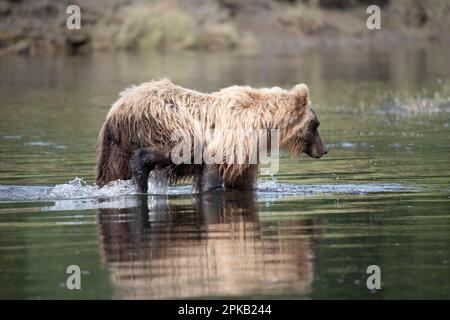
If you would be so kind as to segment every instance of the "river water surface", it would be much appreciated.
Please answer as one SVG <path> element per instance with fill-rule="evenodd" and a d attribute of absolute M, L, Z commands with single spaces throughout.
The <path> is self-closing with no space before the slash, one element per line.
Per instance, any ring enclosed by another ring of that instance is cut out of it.
<path fill-rule="evenodd" d="M 190 53 L 176 56 L 96 55 L 89 57 L 1 57 L 0 63 L 0 298 L 106 298 L 209 298 L 220 297 L 243 298 L 450 298 L 450 65 L 448 48 L 427 49 L 306 51 L 294 56 L 256 56 Z M 272 177 L 262 174 L 256 192 L 221 192 L 202 196 L 192 195 L 189 185 L 163 187 L 152 183 L 150 191 L 159 195 L 138 196 L 129 181 L 117 181 L 100 190 L 93 185 L 96 140 L 99 128 L 111 104 L 124 87 L 164 76 L 175 83 L 201 91 L 213 91 L 233 84 L 290 87 L 303 81 L 309 85 L 315 110 L 321 122 L 321 133 L 331 152 L 319 160 L 282 156 L 279 173 Z M 66 269 L 70 264 L 81 267 L 81 290 L 68 290 Z M 378 265 L 381 271 L 381 290 L 368 289 L 366 282 L 369 265 Z"/>

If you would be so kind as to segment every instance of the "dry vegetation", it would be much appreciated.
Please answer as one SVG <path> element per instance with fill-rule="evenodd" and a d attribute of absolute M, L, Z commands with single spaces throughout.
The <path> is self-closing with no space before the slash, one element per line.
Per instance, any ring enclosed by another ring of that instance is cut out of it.
<path fill-rule="evenodd" d="M 37 0 L 33 1 L 17 0 L 0 0 L 0 53 L 26 54 L 47 53 L 87 53 L 100 50 L 173 51 L 182 50 L 227 50 L 234 49 L 253 52 L 269 49 L 283 51 L 287 48 L 297 50 L 303 46 L 321 44 L 377 42 L 377 45 L 397 43 L 401 41 L 423 41 L 448 42 L 450 26 L 450 2 L 446 0 L 260 0 L 213 0 L 209 1 L 195 0 L 144 1 L 136 0 L 91 1 L 85 0 L 71 1 L 82 8 L 82 30 L 69 32 L 66 27 L 66 8 L 69 2 L 65 1 Z M 382 7 L 382 31 L 369 31 L 365 26 L 367 5 L 374 3 Z"/>

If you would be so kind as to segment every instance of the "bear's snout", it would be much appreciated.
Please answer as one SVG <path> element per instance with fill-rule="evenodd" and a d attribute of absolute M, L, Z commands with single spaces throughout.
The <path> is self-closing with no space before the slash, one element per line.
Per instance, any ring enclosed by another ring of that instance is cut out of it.
<path fill-rule="evenodd" d="M 316 131 L 310 144 L 309 143 L 309 148 L 306 149 L 305 152 L 307 155 L 313 158 L 319 159 L 329 152 L 328 148 L 325 145 L 318 131 Z"/>

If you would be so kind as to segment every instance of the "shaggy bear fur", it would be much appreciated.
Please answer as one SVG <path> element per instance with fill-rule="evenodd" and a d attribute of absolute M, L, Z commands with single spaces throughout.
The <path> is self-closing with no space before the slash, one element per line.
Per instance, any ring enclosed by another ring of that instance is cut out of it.
<path fill-rule="evenodd" d="M 256 143 L 253 139 L 242 135 L 241 129 L 269 130 L 277 129 L 279 133 L 279 147 L 296 155 L 305 153 L 312 157 L 321 158 L 327 151 L 318 131 L 319 122 L 312 109 L 307 85 L 300 84 L 289 90 L 278 88 L 270 88 L 256 89 L 249 87 L 234 86 L 209 94 L 194 91 L 172 84 L 167 78 L 131 87 L 122 92 L 119 99 L 113 104 L 100 131 L 98 143 L 98 154 L 96 172 L 96 184 L 102 186 L 113 180 L 133 178 L 142 193 L 147 191 L 147 179 L 152 170 L 158 170 L 166 175 L 172 183 L 192 176 L 195 190 L 201 193 L 224 185 L 227 189 L 252 189 L 255 185 L 258 173 L 258 165 L 253 163 L 193 164 L 195 162 L 178 164 L 171 162 L 171 151 L 180 143 L 172 138 L 173 132 L 182 132 L 184 137 L 189 137 L 193 141 L 200 138 L 210 154 L 223 159 L 239 150 L 249 157 Z M 204 133 L 213 128 L 217 133 L 213 138 Z"/>

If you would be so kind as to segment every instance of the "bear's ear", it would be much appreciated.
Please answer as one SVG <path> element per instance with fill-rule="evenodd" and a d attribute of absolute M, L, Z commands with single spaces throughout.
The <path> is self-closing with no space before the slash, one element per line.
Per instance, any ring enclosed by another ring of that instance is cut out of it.
<path fill-rule="evenodd" d="M 292 90 L 294 94 L 300 97 L 309 97 L 309 90 L 306 84 L 302 83 L 303 84 L 297 84 Z"/>
<path fill-rule="evenodd" d="M 307 85 L 302 83 L 297 85 L 291 90 L 294 95 L 295 95 L 297 102 L 298 105 L 301 106 L 308 104 L 309 100 L 309 90 L 307 86 Z"/>

